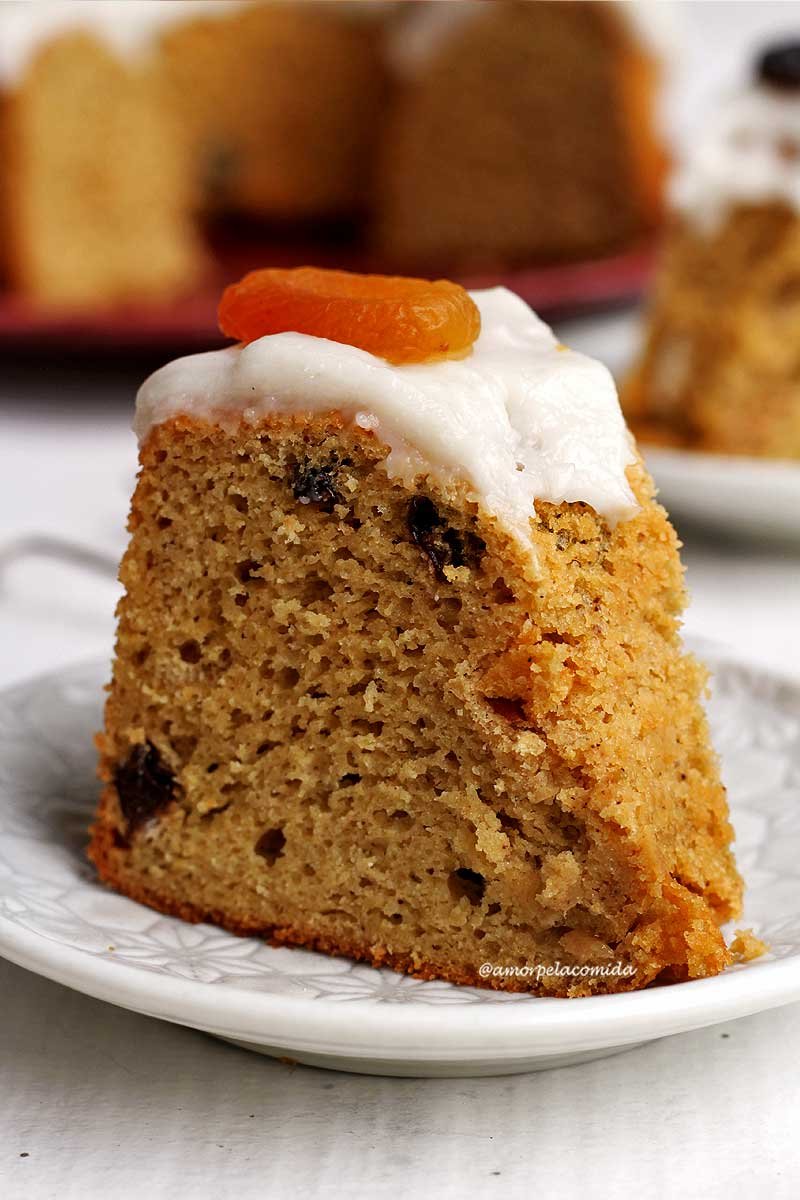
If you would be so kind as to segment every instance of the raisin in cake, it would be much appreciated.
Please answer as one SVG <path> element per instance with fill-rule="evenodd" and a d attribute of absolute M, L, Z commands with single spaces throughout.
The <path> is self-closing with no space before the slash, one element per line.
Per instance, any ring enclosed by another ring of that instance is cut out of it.
<path fill-rule="evenodd" d="M 753 84 L 721 104 L 678 173 L 673 185 L 674 217 L 652 299 L 642 354 L 623 391 L 625 410 L 641 439 L 715 452 L 800 459 L 800 42 L 772 47 L 761 55 Z"/>
<path fill-rule="evenodd" d="M 245 304 L 248 343 L 172 362 L 144 383 L 136 407 L 142 466 L 132 508 L 113 674 L 99 746 L 105 787 L 89 851 L 104 881 L 161 912 L 434 978 L 569 996 L 717 974 L 730 960 L 719 926 L 740 909 L 725 796 L 700 701 L 707 675 L 677 638 L 684 593 L 678 543 L 624 424 L 611 378 L 603 366 L 563 347 L 519 298 L 501 288 L 462 296 L 481 324 L 473 346 L 461 345 L 427 285 L 408 283 L 409 304 L 392 306 L 393 281 L 361 279 L 359 309 L 340 273 L 312 272 L 320 303 L 297 307 L 294 272 L 266 272 L 286 278 L 286 304 L 274 288 L 259 325 L 257 286 Z M 436 325 L 438 357 L 408 361 L 424 323 Z M 532 967 L 557 963 L 570 973 L 532 978 Z M 511 970 L 483 982 L 478 969 L 486 961 Z M 355 345 L 343 344 L 348 311 Z"/>

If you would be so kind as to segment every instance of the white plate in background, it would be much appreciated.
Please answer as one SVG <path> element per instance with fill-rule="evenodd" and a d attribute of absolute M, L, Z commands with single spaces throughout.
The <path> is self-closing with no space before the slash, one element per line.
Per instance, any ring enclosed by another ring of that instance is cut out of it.
<path fill-rule="evenodd" d="M 732 537 L 765 539 L 800 544 L 800 462 L 705 453 L 675 448 L 663 448 L 640 443 L 640 449 L 659 489 L 659 499 L 679 523 L 690 524 Z M 623 379 L 638 352 L 643 330 L 643 318 L 640 310 L 634 309 L 556 324 L 558 336 L 573 348 L 597 358 L 608 366 L 618 383 Z"/>
<path fill-rule="evenodd" d="M 514 995 L 420 980 L 295 948 L 275 948 L 204 925 L 192 925 L 159 914 L 99 885 L 85 857 L 86 831 L 97 795 L 92 735 L 99 725 L 106 663 L 86 664 L 26 682 L 0 694 L 0 953 L 13 962 L 84 993 L 143 1014 L 200 1029 L 263 1053 L 341 1070 L 389 1075 L 461 1076 L 517 1073 L 596 1058 L 654 1039 L 707 1026 L 800 999 L 800 686 L 713 656 L 702 648 L 715 673 L 710 715 L 715 743 L 721 754 L 737 839 L 737 856 L 747 884 L 744 919 L 771 947 L 769 955 L 713 978 L 617 995 L 566 1000 Z"/>
<path fill-rule="evenodd" d="M 641 445 L 647 467 L 651 471 L 659 491 L 659 499 L 675 519 L 729 535 L 762 538 L 800 544 L 800 463 L 714 454 Z"/>

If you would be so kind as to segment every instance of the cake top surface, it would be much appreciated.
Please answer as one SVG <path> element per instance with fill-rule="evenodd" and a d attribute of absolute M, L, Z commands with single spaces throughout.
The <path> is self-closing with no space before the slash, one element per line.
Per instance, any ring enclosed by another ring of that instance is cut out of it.
<path fill-rule="evenodd" d="M 523 543 L 529 543 L 534 500 L 588 503 L 613 525 L 639 510 L 626 476 L 626 467 L 635 461 L 633 442 L 622 417 L 612 377 L 602 364 L 560 345 L 550 330 L 520 298 L 504 288 L 472 292 L 481 317 L 481 332 L 466 358 L 396 365 L 357 347 L 302 333 L 286 332 L 263 336 L 247 344 L 181 358 L 156 371 L 139 390 L 134 428 L 142 441 L 154 426 L 180 413 L 233 428 L 241 421 L 253 423 L 273 412 L 340 412 L 351 424 L 372 432 L 390 448 L 385 464 L 388 475 L 410 482 L 422 475 L 467 482 L 475 499 Z"/>
<path fill-rule="evenodd" d="M 674 206 L 691 222 L 705 232 L 713 232 L 736 206 L 780 202 L 800 211 L 800 75 L 793 85 L 788 72 L 793 60 L 776 49 L 761 56 L 755 81 L 722 102 L 696 138 L 691 150 L 672 182 L 671 195 Z"/>

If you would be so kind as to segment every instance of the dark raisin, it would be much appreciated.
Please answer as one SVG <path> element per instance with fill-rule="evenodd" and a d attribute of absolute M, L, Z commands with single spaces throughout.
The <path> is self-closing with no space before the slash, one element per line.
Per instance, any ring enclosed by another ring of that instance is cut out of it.
<path fill-rule="evenodd" d="M 255 845 L 255 853 L 264 858 L 269 865 L 273 865 L 282 854 L 286 842 L 286 838 L 281 828 L 277 827 L 266 831 L 260 836 Z"/>
<path fill-rule="evenodd" d="M 248 559 L 238 563 L 235 570 L 236 577 L 241 583 L 246 583 L 258 577 L 257 574 L 262 568 L 262 564 L 256 560 Z"/>
<path fill-rule="evenodd" d="M 483 875 L 469 868 L 462 867 L 452 872 L 449 877 L 448 886 L 452 897 L 457 900 L 466 897 L 473 906 L 482 903 L 486 886 L 486 881 Z"/>
<path fill-rule="evenodd" d="M 295 467 L 291 482 L 293 494 L 301 504 L 313 504 L 319 506 L 322 512 L 331 513 L 335 505 L 343 503 L 343 499 L 336 487 L 336 472 L 339 464 L 337 460 L 332 459 L 328 464 L 317 466 L 306 464 L 299 464 Z"/>
<path fill-rule="evenodd" d="M 202 650 L 199 644 L 196 640 L 192 639 L 182 643 L 179 649 L 179 653 L 182 660 L 187 663 L 196 664 L 202 659 Z"/>
<path fill-rule="evenodd" d="M 407 520 L 408 528 L 414 542 L 426 555 L 432 564 L 439 579 L 445 581 L 444 567 L 478 566 L 485 550 L 485 542 L 470 531 L 460 532 L 447 525 L 430 498 L 418 496 L 412 499 L 409 505 Z"/>
<path fill-rule="evenodd" d="M 791 90 L 800 90 L 800 41 L 787 41 L 768 46 L 758 57 L 756 65 L 756 77 L 758 81 L 780 89 Z"/>
<path fill-rule="evenodd" d="M 158 750 L 150 741 L 133 747 L 124 763 L 117 765 L 114 775 L 114 780 L 122 813 L 128 823 L 128 832 L 132 831 L 145 821 L 169 805 L 174 798 L 176 785 L 173 773 L 162 763 Z"/>

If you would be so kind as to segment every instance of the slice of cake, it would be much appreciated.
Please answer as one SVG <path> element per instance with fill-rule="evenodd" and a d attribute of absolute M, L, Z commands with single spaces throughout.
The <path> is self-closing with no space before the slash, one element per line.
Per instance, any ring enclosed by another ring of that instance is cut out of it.
<path fill-rule="evenodd" d="M 730 454 L 800 459 L 800 42 L 774 46 L 759 56 L 754 83 L 719 106 L 677 174 L 672 190 L 675 213 L 652 299 L 642 356 L 623 390 L 626 413 L 643 440 Z"/>
<path fill-rule="evenodd" d="M 733 863 L 725 798 L 700 701 L 706 673 L 677 640 L 684 593 L 676 538 L 635 451 L 606 368 L 563 347 L 519 298 L 501 288 L 469 295 L 453 284 L 304 270 L 256 272 L 225 292 L 220 323 L 241 344 L 169 363 L 143 385 L 136 405 L 142 469 L 133 501 L 115 660 L 100 748 L 103 795 L 89 851 L 104 881 L 161 911 L 433 978 L 565 996 L 635 988 L 718 973 L 730 959 L 718 925 L 739 911 L 741 885 Z"/>
<path fill-rule="evenodd" d="M 661 218 L 665 155 L 657 129 L 655 109 L 660 70 L 658 60 L 630 17 L 650 7 L 586 2 L 486 3 L 481 0 L 455 0 L 451 3 L 405 6 L 406 19 L 396 30 L 393 58 L 400 72 L 379 178 L 375 236 L 383 253 L 401 262 L 441 267 L 454 264 L 493 268 L 500 264 L 554 260 L 611 252 L 639 241 Z"/>

